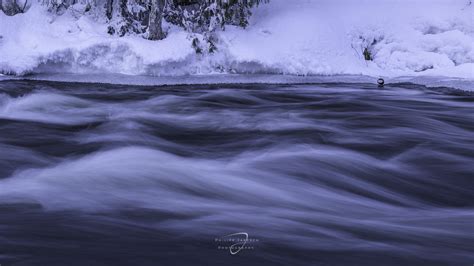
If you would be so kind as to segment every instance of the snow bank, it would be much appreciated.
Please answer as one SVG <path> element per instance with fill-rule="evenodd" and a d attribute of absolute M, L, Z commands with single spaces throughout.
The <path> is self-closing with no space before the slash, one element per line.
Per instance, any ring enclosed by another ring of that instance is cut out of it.
<path fill-rule="evenodd" d="M 55 17 L 47 13 L 41 5 L 35 4 L 27 13 L 10 17 L 0 14 L 0 72 L 7 74 L 48 73 L 115 73 L 135 75 L 172 75 L 230 73 L 264 73 L 302 75 L 332 75 L 336 74 L 380 76 L 444 76 L 474 79 L 474 37 L 473 6 L 467 6 L 467 0 L 388 0 L 384 1 L 368 0 L 351 1 L 335 0 L 297 0 L 293 1 L 274 0 L 256 9 L 247 29 L 229 27 L 223 32 L 219 32 L 218 52 L 213 55 L 197 56 L 191 46 L 191 40 L 186 32 L 174 27 L 168 27 L 168 36 L 164 41 L 152 42 L 136 36 L 114 37 L 108 35 L 105 24 L 86 16 L 77 17 L 71 12 Z M 362 54 L 366 47 L 370 50 L 374 61 L 365 61 Z"/>
<path fill-rule="evenodd" d="M 104 72 L 128 74 L 136 74 L 145 73 L 150 66 L 181 62 L 194 55 L 194 51 L 191 47 L 186 33 L 181 31 L 172 31 L 165 40 L 158 42 L 152 42 L 139 37 L 129 36 L 121 38 L 113 37 L 107 34 L 106 25 L 96 22 L 91 18 L 83 16 L 77 19 L 70 13 L 54 17 L 46 12 L 42 6 L 36 4 L 25 14 L 20 14 L 12 17 L 8 17 L 0 13 L 0 33 L 2 37 L 0 45 L 0 68 L 3 73 L 24 74 L 34 72 L 70 72 L 74 73 L 93 72 Z"/>
<path fill-rule="evenodd" d="M 228 31 L 223 34 L 229 53 L 237 64 L 258 65 L 280 70 L 288 74 L 356 74 L 396 76 L 401 75 L 442 75 L 473 78 L 474 46 L 472 7 L 466 7 L 466 1 L 401 1 L 366 1 L 316 0 L 314 1 L 295 1 L 289 9 L 286 1 L 273 1 L 271 5 L 257 10 L 251 27 L 246 31 Z M 364 47 L 369 47 L 374 57 L 374 62 L 368 62 L 363 59 Z"/>

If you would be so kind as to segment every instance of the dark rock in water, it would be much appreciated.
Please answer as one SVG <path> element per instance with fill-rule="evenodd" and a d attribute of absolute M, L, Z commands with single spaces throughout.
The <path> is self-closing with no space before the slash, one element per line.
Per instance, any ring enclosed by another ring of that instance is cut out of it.
<path fill-rule="evenodd" d="M 384 79 L 380 78 L 377 80 L 377 82 L 379 86 L 379 87 L 383 87 L 385 82 L 384 83 Z"/>

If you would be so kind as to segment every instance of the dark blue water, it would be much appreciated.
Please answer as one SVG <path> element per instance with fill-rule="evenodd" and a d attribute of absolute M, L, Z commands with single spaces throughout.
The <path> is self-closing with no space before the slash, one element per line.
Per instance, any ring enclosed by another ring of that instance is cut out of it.
<path fill-rule="evenodd" d="M 0 86 L 0 265 L 9 265 L 472 265 L 474 258 L 474 95 L 444 88 L 432 89 L 410 84 L 394 84 L 381 88 L 365 84 L 275 85 L 214 85 L 155 87 L 22 81 L 1 81 Z"/>

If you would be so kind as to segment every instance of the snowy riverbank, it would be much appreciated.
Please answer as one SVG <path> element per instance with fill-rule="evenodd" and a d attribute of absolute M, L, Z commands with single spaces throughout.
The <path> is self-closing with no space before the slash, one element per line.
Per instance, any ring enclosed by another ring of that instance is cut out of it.
<path fill-rule="evenodd" d="M 229 27 L 223 32 L 219 32 L 218 52 L 212 55 L 197 56 L 191 46 L 191 40 L 185 31 L 168 25 L 168 37 L 161 41 L 149 41 L 137 36 L 115 37 L 107 35 L 106 24 L 90 16 L 79 16 L 72 10 L 61 16 L 53 16 L 36 2 L 27 13 L 9 17 L 0 13 L 0 72 L 5 74 L 54 73 L 107 73 L 137 75 L 172 76 L 219 73 L 313 75 L 359 75 L 392 77 L 405 76 L 438 76 L 474 79 L 474 43 L 473 6 L 467 6 L 465 0 L 411 1 L 384 1 L 366 0 L 355 3 L 339 0 L 299 0 L 290 5 L 284 0 L 274 0 L 256 9 L 247 29 Z M 367 45 L 372 52 L 374 61 L 364 61 L 362 53 Z"/>

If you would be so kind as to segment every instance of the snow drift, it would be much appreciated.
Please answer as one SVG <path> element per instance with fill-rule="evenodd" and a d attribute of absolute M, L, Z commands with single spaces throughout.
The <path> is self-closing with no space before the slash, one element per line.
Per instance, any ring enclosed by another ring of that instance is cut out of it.
<path fill-rule="evenodd" d="M 27 13 L 10 17 L 0 13 L 0 73 L 22 75 L 32 73 L 112 73 L 155 76 L 222 73 L 264 73 L 302 75 L 322 75 L 349 74 L 377 76 L 432 75 L 474 79 L 474 38 L 473 7 L 464 0 L 447 0 L 385 1 L 365 0 L 357 1 L 301 0 L 293 1 L 274 0 L 256 9 L 247 30 L 230 26 L 218 33 L 218 50 L 215 54 L 196 55 L 191 45 L 192 40 L 188 33 L 171 25 L 167 25 L 168 37 L 161 41 L 149 41 L 137 36 L 114 37 L 107 34 L 107 25 L 91 16 L 77 16 L 72 9 L 60 16 L 52 16 L 37 2 Z M 365 49 L 369 50 L 374 61 L 365 61 L 363 54 Z"/>

